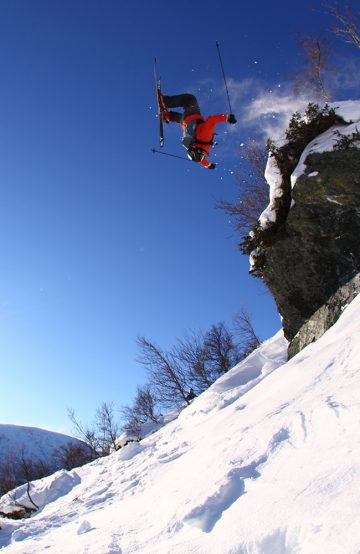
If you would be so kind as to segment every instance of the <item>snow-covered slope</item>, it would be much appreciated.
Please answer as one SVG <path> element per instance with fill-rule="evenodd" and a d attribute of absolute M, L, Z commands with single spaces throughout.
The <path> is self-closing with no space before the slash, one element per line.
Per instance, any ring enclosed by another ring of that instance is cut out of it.
<path fill-rule="evenodd" d="M 9 454 L 13 454 L 20 457 L 23 453 L 28 458 L 50 460 L 53 450 L 71 442 L 78 442 L 77 440 L 67 435 L 38 428 L 6 424 L 0 424 L 0 463 Z"/>
<path fill-rule="evenodd" d="M 360 297 L 356 297 L 337 322 L 317 343 L 313 343 L 285 364 L 286 345 L 281 333 L 265 343 L 245 361 L 224 376 L 180 414 L 179 418 L 139 443 L 131 444 L 110 456 L 68 473 L 62 472 L 34 484 L 32 495 L 37 504 L 52 500 L 33 518 L 19 522 L 1 521 L 0 542 L 7 554 L 72 553 L 127 554 L 135 552 L 150 554 L 285 554 L 296 553 L 319 554 L 357 554 L 360 549 L 360 531 L 357 517 L 360 512 L 360 433 Z"/>

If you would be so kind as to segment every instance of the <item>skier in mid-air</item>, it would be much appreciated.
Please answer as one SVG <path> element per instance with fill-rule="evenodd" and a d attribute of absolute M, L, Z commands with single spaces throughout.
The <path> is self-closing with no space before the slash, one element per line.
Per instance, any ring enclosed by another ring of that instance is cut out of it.
<path fill-rule="evenodd" d="M 158 99 L 163 120 L 168 123 L 173 122 L 181 124 L 183 129 L 182 145 L 186 148 L 189 159 L 200 164 L 204 167 L 210 169 L 215 169 L 216 164 L 212 163 L 206 159 L 210 154 L 210 148 L 215 144 L 214 141 L 215 128 L 218 123 L 227 121 L 231 124 L 236 124 L 236 119 L 234 114 L 221 114 L 210 116 L 206 118 L 201 115 L 199 104 L 195 96 L 191 94 L 183 94 L 171 96 L 167 96 L 158 91 L 159 97 Z M 177 107 L 183 108 L 183 113 L 168 110 Z"/>

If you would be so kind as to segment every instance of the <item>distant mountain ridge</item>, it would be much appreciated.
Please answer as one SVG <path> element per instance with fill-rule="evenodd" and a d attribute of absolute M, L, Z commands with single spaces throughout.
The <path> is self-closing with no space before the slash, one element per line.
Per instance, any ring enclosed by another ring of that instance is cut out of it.
<path fill-rule="evenodd" d="M 33 427 L 22 426 L 10 424 L 0 424 L 0 463 L 10 454 L 20 455 L 23 453 L 26 457 L 34 460 L 45 459 L 50 459 L 54 450 L 69 443 L 83 443 L 75 438 L 64 434 Z"/>

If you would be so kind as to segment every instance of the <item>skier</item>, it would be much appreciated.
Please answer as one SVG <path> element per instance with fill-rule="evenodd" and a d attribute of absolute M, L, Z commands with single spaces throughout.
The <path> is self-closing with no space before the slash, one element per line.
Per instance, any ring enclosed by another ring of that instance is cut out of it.
<path fill-rule="evenodd" d="M 197 396 L 193 389 L 194 388 L 190 388 L 189 394 L 186 397 L 186 401 L 190 402 L 192 400 Z"/>
<path fill-rule="evenodd" d="M 212 163 L 206 159 L 210 154 L 210 149 L 214 144 L 215 126 L 220 122 L 228 122 L 235 125 L 236 121 L 234 114 L 219 114 L 206 118 L 201 115 L 199 105 L 195 96 L 191 94 L 183 94 L 171 96 L 164 96 L 159 90 L 159 102 L 163 119 L 166 123 L 173 122 L 178 123 L 182 125 L 183 131 L 182 145 L 186 148 L 189 159 L 200 164 L 204 167 L 210 169 L 215 169 L 216 164 Z M 184 111 L 181 113 L 173 111 L 169 111 L 169 108 L 175 108 L 182 107 Z"/>

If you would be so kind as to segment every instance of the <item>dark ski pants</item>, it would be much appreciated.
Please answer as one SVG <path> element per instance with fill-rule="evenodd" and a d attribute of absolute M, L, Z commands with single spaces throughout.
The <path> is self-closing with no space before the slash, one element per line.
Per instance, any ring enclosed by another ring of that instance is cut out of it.
<path fill-rule="evenodd" d="M 196 97 L 193 95 L 185 93 L 185 94 L 176 95 L 172 96 L 164 96 L 163 99 L 166 108 L 171 108 L 182 107 L 185 111 L 182 113 L 171 111 L 169 112 L 170 116 L 170 121 L 175 122 L 181 124 L 186 117 L 190 115 L 196 114 L 200 114 L 200 109 Z"/>

